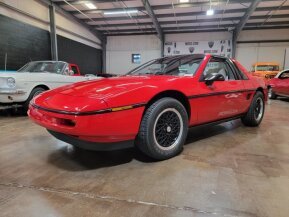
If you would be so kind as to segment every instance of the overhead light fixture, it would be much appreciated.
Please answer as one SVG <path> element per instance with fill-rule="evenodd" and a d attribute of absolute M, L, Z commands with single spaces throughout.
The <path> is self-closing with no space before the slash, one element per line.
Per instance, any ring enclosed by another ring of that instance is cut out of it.
<path fill-rule="evenodd" d="M 137 13 L 140 11 L 136 10 L 123 10 L 119 11 L 106 11 L 102 14 L 107 15 L 111 15 L 124 14 L 128 14 Z"/>
<path fill-rule="evenodd" d="M 206 14 L 207 16 L 211 16 L 214 15 L 214 10 L 212 9 L 208 9 L 210 10 L 207 10 Z"/>
<path fill-rule="evenodd" d="M 92 3 L 85 3 L 86 7 L 90 9 L 97 9 L 97 7 Z"/>
<path fill-rule="evenodd" d="M 179 0 L 179 3 L 189 3 L 191 1 L 189 0 Z"/>
<path fill-rule="evenodd" d="M 209 10 L 207 10 L 206 14 L 207 16 L 211 16 L 214 15 L 214 10 L 210 7 L 212 6 L 211 1 L 211 0 L 210 1 L 210 6 Z"/>

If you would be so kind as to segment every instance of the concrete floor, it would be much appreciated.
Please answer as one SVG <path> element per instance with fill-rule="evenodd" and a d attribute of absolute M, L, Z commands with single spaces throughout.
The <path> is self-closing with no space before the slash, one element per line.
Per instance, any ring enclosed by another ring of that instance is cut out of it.
<path fill-rule="evenodd" d="M 71 147 L 53 138 L 42 128 L 29 121 L 27 117 L 8 117 L 4 115 L 0 116 L 0 216 L 43 217 L 62 216 L 114 216 L 118 217 L 157 216 L 182 216 L 205 217 L 210 216 L 217 217 L 221 216 L 264 217 L 289 217 L 289 100 L 277 100 L 269 102 L 263 122 L 259 128 L 246 128 L 238 121 L 211 127 L 191 129 L 189 134 L 187 143 L 182 154 L 172 159 L 161 162 L 153 162 L 134 149 L 111 152 L 87 152 L 75 153 Z"/>

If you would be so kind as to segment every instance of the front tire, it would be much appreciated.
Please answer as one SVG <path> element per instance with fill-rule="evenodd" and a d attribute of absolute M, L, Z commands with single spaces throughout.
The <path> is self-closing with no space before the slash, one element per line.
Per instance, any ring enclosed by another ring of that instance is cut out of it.
<path fill-rule="evenodd" d="M 141 123 L 139 132 L 136 141 L 137 146 L 142 152 L 151 157 L 158 160 L 163 160 L 168 159 L 174 156 L 181 152 L 187 136 L 188 128 L 188 115 L 186 110 L 182 104 L 178 101 L 172 98 L 167 97 L 159 100 L 154 103 L 146 110 Z"/>
<path fill-rule="evenodd" d="M 252 102 L 248 111 L 245 115 L 245 116 L 241 118 L 242 121 L 244 125 L 254 127 L 258 126 L 261 122 L 263 118 L 265 109 L 264 94 L 259 91 L 257 91 L 252 100 Z"/>
<path fill-rule="evenodd" d="M 37 87 L 33 89 L 30 94 L 27 100 L 26 101 L 23 105 L 23 106 L 22 110 L 23 114 L 27 114 L 27 113 L 29 106 L 31 100 L 38 95 L 47 90 L 44 90 L 46 89 L 39 87 Z"/>

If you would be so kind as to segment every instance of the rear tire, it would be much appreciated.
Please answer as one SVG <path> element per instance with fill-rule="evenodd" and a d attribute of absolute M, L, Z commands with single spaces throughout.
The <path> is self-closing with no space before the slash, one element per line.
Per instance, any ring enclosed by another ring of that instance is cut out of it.
<path fill-rule="evenodd" d="M 276 99 L 277 97 L 277 96 L 271 87 L 269 87 L 268 90 L 268 95 L 269 99 Z"/>
<path fill-rule="evenodd" d="M 40 87 L 37 87 L 33 89 L 30 94 L 28 98 L 24 104 L 23 103 L 22 113 L 26 115 L 29 107 L 30 101 L 35 97 L 45 91 L 46 91 L 45 89 Z"/>
<path fill-rule="evenodd" d="M 181 152 L 187 136 L 188 128 L 188 115 L 186 110 L 182 104 L 178 101 L 172 98 L 167 97 L 159 100 L 155 102 L 146 110 L 140 125 L 140 129 L 138 135 L 136 139 L 136 145 L 142 152 L 151 157 L 158 160 L 163 160 L 168 159 L 176 155 Z"/>
<path fill-rule="evenodd" d="M 261 122 L 263 118 L 265 109 L 264 94 L 259 91 L 257 91 L 252 100 L 252 102 L 248 111 L 245 116 L 241 118 L 242 121 L 244 125 L 254 127 L 258 126 Z"/>

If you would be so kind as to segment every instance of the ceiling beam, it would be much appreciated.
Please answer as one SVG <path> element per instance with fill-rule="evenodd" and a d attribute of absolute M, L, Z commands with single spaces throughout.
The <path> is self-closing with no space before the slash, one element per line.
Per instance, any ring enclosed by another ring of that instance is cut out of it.
<path fill-rule="evenodd" d="M 79 4 L 92 3 L 98 4 L 99 3 L 111 3 L 118 2 L 118 0 L 66 0 L 71 4 L 75 5 Z M 67 5 L 64 1 L 54 1 L 54 3 L 60 6 Z M 123 0 L 126 1 L 135 1 L 133 0 Z"/>
<path fill-rule="evenodd" d="M 169 31 L 189 30 L 196 29 L 194 30 L 209 29 L 226 29 L 228 32 L 228 29 L 234 28 L 237 26 L 234 24 L 224 24 L 222 25 L 211 25 L 193 26 L 189 26 L 169 27 L 163 27 L 162 29 L 164 32 Z M 259 22 L 247 23 L 243 28 L 251 29 L 254 28 L 260 29 L 265 28 L 269 28 L 277 26 L 278 28 L 282 27 L 287 26 L 289 25 L 289 21 L 281 21 L 279 22 L 265 22 L 267 23 Z M 140 32 L 139 29 L 112 29 L 114 30 L 109 30 L 109 33 L 107 34 L 114 33 L 133 32 Z M 150 32 L 155 31 L 155 29 L 150 27 L 148 28 L 144 28 L 141 30 Z"/>
<path fill-rule="evenodd" d="M 195 26 L 189 26 L 171 27 L 166 27 L 162 29 L 163 31 L 174 30 L 179 31 L 177 30 L 182 30 L 199 29 L 208 29 L 212 28 L 217 29 L 226 29 L 231 28 L 236 26 L 233 24 L 224 24 L 226 25 L 215 26 L 217 25 L 213 25 Z M 139 29 L 120 29 L 116 30 L 109 30 L 109 33 L 107 34 L 111 33 L 120 32 L 118 33 L 125 32 L 139 32 Z M 156 31 L 155 28 L 144 28 L 141 30 L 146 31 Z"/>
<path fill-rule="evenodd" d="M 207 0 L 208 1 L 198 2 L 182 3 L 178 3 L 173 5 L 171 4 L 155 5 L 151 5 L 152 10 L 162 10 L 178 8 L 184 8 L 197 7 L 210 6 L 211 3 L 213 6 L 227 5 L 227 0 L 212 0 L 212 3 L 211 2 Z M 80 1 L 69 1 L 69 3 L 74 4 L 83 4 L 87 2 L 98 3 L 118 2 L 116 1 L 118 0 L 104 1 L 87 0 L 84 0 Z M 111 8 L 107 9 L 96 9 L 84 10 L 81 12 L 88 13 L 98 13 L 101 11 L 108 11 L 106 10 L 112 11 L 110 10 L 116 11 L 124 9 L 122 8 Z M 253 1 L 251 0 L 230 0 L 228 4 L 243 4 L 250 3 Z M 136 9 L 141 11 L 146 9 L 145 8 L 145 7 L 127 7 L 127 9 Z M 67 4 L 65 2 L 61 2 L 57 4 L 62 6 Z M 76 11 L 75 11 L 75 13 L 80 13 Z M 271 1 L 269 0 L 264 0 L 267 1 Z"/>
<path fill-rule="evenodd" d="M 113 21 L 130 20 L 131 18 L 127 16 L 120 16 L 118 17 L 111 17 L 95 18 L 91 18 L 91 20 L 86 18 L 79 18 L 81 19 L 85 22 L 88 22 L 92 20 L 97 22 L 98 21 Z M 206 11 L 200 11 L 198 12 L 178 13 L 175 14 L 177 18 L 178 17 L 193 16 L 205 15 L 206 13 Z M 246 8 L 242 8 L 240 9 L 232 9 L 226 10 L 226 13 L 244 13 L 248 10 Z M 262 8 L 257 8 L 256 11 L 270 11 L 278 9 L 278 7 L 260 7 Z M 163 18 L 174 17 L 174 14 L 170 13 L 171 14 L 156 14 L 155 16 L 158 18 Z M 140 19 L 147 19 L 150 17 L 147 15 L 141 15 L 139 16 L 132 16 L 133 18 Z M 289 10 L 289 6 L 284 6 L 279 9 L 280 10 Z M 223 14 L 223 10 L 215 10 L 215 14 Z"/>
<path fill-rule="evenodd" d="M 148 14 L 152 20 L 152 21 L 157 32 L 157 34 L 159 38 L 162 42 L 164 41 L 164 37 L 163 32 L 159 23 L 156 16 L 155 17 L 154 11 L 153 11 L 149 2 L 149 0 L 141 0 Z"/>
<path fill-rule="evenodd" d="M 215 18 L 211 18 L 210 19 L 206 19 L 186 20 L 179 20 L 178 19 L 177 24 L 175 20 L 167 21 L 159 21 L 159 23 L 162 27 L 164 25 L 183 24 L 191 24 L 195 23 L 212 22 L 218 22 L 219 20 Z M 270 17 L 270 19 L 281 18 L 289 18 L 289 14 L 283 14 L 279 15 L 271 15 L 252 16 L 248 19 L 251 20 L 260 19 L 265 20 Z M 101 26 L 105 28 L 116 27 L 124 27 L 135 26 L 135 23 L 118 23 L 114 24 L 101 24 Z M 221 21 L 232 21 L 232 22 L 241 20 L 242 17 L 225 17 L 221 19 L 223 20 Z M 153 25 L 153 22 L 138 22 L 138 25 L 142 26 L 146 26 L 146 25 L 150 26 Z M 100 25 L 96 24 L 89 24 L 94 27 L 98 27 Z M 275 23 L 277 24 L 283 21 L 279 21 Z"/>
<path fill-rule="evenodd" d="M 223 32 L 227 30 L 221 29 L 194 29 L 196 30 L 192 30 L 168 31 L 164 31 L 165 34 L 177 34 L 190 33 L 194 33 L 211 32 Z M 133 32 L 115 33 L 111 33 L 105 34 L 108 36 L 118 36 L 137 35 L 152 35 L 157 33 L 155 32 L 141 32 L 137 31 L 139 32 Z M 264 29 L 262 30 L 271 29 L 287 29 L 289 28 L 289 24 L 288 26 L 272 26 L 266 27 L 268 26 L 256 27 L 244 27 L 243 30 L 257 30 Z"/>
<path fill-rule="evenodd" d="M 56 11 L 62 14 L 72 20 L 73 20 L 83 26 L 87 29 L 100 40 L 101 40 L 102 42 L 105 37 L 105 35 L 101 34 L 103 33 L 99 31 L 94 28 L 93 28 L 82 20 L 81 20 L 74 16 L 69 12 L 66 11 L 59 6 L 55 4 L 55 3 L 50 0 L 37 0 L 48 6 L 54 6 Z"/>
<path fill-rule="evenodd" d="M 247 10 L 245 14 L 236 27 L 235 32 L 234 30 L 234 35 L 236 42 L 238 39 L 239 35 L 243 28 L 246 24 L 250 17 L 256 9 L 257 8 L 259 4 L 262 0 L 253 0 L 250 6 Z"/>

